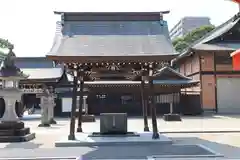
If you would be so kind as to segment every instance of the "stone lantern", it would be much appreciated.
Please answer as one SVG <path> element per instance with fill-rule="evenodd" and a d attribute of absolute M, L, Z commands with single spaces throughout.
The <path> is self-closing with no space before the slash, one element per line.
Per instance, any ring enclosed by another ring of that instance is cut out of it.
<path fill-rule="evenodd" d="M 21 101 L 22 92 L 19 88 L 19 81 L 22 79 L 26 79 L 28 76 L 23 73 L 15 64 L 15 59 L 16 57 L 13 51 L 13 45 L 10 49 L 9 47 L 9 52 L 7 56 L 3 62 L 2 66 L 0 70 L 0 78 L 2 82 L 2 87 L 0 90 L 0 96 L 4 98 L 5 104 L 5 111 L 0 121 L 0 142 L 20 142 L 27 141 L 31 140 L 35 138 L 35 134 L 31 134 L 29 128 L 25 128 L 23 123 L 19 118 L 16 113 L 15 108 L 15 103 Z"/>

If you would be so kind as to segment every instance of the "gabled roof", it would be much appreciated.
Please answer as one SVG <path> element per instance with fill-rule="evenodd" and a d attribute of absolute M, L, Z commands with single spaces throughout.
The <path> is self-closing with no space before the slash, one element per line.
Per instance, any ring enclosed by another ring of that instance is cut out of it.
<path fill-rule="evenodd" d="M 200 82 L 198 81 L 192 80 L 192 79 L 183 75 L 171 68 L 167 66 L 166 66 L 157 71 L 153 76 L 154 77 L 153 82 L 155 84 L 167 85 L 171 85 L 176 86 L 174 85 L 179 85 L 182 87 L 180 88 L 190 87 L 198 84 Z"/>
<path fill-rule="evenodd" d="M 153 79 L 166 80 L 164 79 L 175 80 L 193 80 L 190 78 L 185 76 L 171 68 L 167 66 L 166 66 L 162 68 L 156 72 L 156 73 L 152 76 L 156 78 Z"/>
<path fill-rule="evenodd" d="M 172 56 L 172 57 L 176 55 L 169 36 L 168 27 L 166 21 L 161 20 L 156 21 L 152 20 L 138 21 L 131 20 L 121 21 L 117 20 L 113 21 L 89 21 L 64 21 L 64 27 L 62 28 L 61 22 L 57 22 L 57 29 L 53 45 L 51 50 L 47 56 L 53 59 L 57 57 L 85 57 L 82 61 L 86 61 L 86 57 L 94 58 L 99 60 L 104 57 L 111 57 L 114 59 L 119 60 L 119 58 L 128 57 L 134 57 L 135 59 L 140 57 L 161 56 Z M 125 14 L 124 13 L 117 13 L 119 14 Z M 88 16 L 92 19 L 91 15 Z M 74 58 L 71 59 L 74 61 Z M 96 16 L 95 14 L 92 16 Z"/>
<path fill-rule="evenodd" d="M 240 47 L 240 43 L 233 43 L 235 42 L 227 43 L 214 43 L 213 41 L 229 31 L 237 24 L 240 23 L 240 13 L 239 13 L 224 23 L 220 25 L 210 32 L 192 44 L 184 51 L 175 58 L 174 61 L 175 61 L 189 55 L 189 53 L 190 55 L 192 50 L 205 50 L 212 51 L 214 50 L 233 51 L 239 48 Z"/>

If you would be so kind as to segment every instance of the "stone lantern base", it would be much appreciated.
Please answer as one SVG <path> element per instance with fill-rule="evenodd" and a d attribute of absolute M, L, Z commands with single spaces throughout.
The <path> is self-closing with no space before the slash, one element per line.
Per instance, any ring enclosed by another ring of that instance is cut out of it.
<path fill-rule="evenodd" d="M 181 121 L 181 116 L 179 114 L 175 114 L 172 113 L 168 114 L 164 114 L 163 119 L 166 121 Z"/>
<path fill-rule="evenodd" d="M 30 133 L 30 128 L 25 128 L 24 123 L 20 121 L 16 122 L 0 122 L 0 142 L 24 142 L 29 141 L 35 138 L 35 133 Z"/>

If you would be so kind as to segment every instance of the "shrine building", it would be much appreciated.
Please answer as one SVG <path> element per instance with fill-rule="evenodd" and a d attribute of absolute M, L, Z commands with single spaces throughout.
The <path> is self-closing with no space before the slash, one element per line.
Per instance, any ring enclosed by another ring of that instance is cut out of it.
<path fill-rule="evenodd" d="M 101 113 L 126 113 L 129 115 L 162 115 L 170 112 L 170 105 L 173 104 L 173 112 L 177 113 L 194 115 L 202 113 L 199 96 L 183 93 L 181 89 L 190 88 L 198 85 L 198 81 L 194 80 L 179 73 L 170 66 L 171 60 L 177 56 L 170 40 L 167 21 L 163 17 L 169 12 L 119 12 L 115 13 L 95 12 L 53 12 L 57 15 L 61 17 L 61 21 L 56 22 L 56 32 L 52 48 L 46 57 L 18 57 L 15 64 L 25 73 L 29 75 L 29 79 L 20 81 L 21 88 L 25 90 L 22 100 L 24 106 L 39 106 L 39 99 L 36 95 L 41 92 L 43 85 L 53 86 L 57 95 L 55 111 L 55 116 L 70 116 L 74 105 L 77 107 L 74 112 L 83 107 L 79 102 L 84 101 L 89 114 L 99 115 Z"/>
<path fill-rule="evenodd" d="M 169 108 L 170 102 L 174 102 L 174 108 L 175 112 L 194 114 L 201 113 L 201 108 L 195 108 L 190 105 L 191 96 L 182 95 L 180 89 L 197 85 L 198 82 L 193 80 L 178 73 L 170 67 L 170 62 L 176 55 L 170 40 L 167 22 L 163 18 L 165 12 L 137 12 L 133 13 L 121 12 L 117 13 L 93 12 L 54 12 L 61 17 L 61 21 L 57 22 L 56 33 L 52 49 L 48 55 L 47 53 L 47 58 L 59 64 L 63 64 L 68 78 L 68 84 L 58 83 L 57 88 L 72 87 L 74 91 L 75 86 L 79 88 L 75 96 L 71 91 L 59 94 L 62 98 L 62 106 L 58 108 L 64 114 L 70 115 L 72 104 L 72 99 L 76 96 L 87 95 L 88 114 L 94 114 L 98 115 L 102 112 L 125 112 L 131 115 L 141 115 L 143 102 L 148 107 L 148 94 L 153 94 L 155 99 L 156 113 L 159 114 L 169 113 Z M 153 83 L 154 89 L 149 88 L 149 83 Z M 141 90 L 145 90 L 146 94 L 141 95 Z"/>
<path fill-rule="evenodd" d="M 240 37 L 240 13 L 238 13 L 222 24 L 218 26 L 213 30 L 194 43 L 186 50 L 180 54 L 172 61 L 175 69 L 176 69 L 182 74 L 195 80 L 200 81 L 200 85 L 191 88 L 187 88 L 182 91 L 188 94 L 199 94 L 201 103 L 201 107 L 205 112 L 209 112 L 223 114 L 240 114 L 240 100 L 238 96 L 235 96 L 240 94 L 240 84 L 239 59 Z M 233 57 L 232 59 L 231 54 Z"/>

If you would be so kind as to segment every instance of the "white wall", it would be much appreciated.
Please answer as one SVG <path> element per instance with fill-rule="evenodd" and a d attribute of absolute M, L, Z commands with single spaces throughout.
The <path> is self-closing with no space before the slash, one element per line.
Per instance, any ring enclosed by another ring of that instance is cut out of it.
<path fill-rule="evenodd" d="M 72 102 L 72 98 L 62 98 L 62 112 L 71 112 Z"/>

